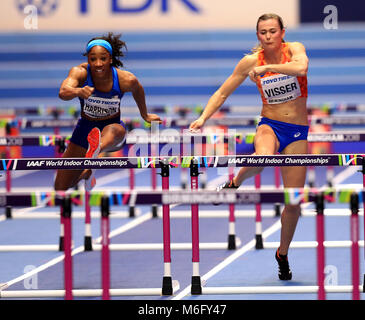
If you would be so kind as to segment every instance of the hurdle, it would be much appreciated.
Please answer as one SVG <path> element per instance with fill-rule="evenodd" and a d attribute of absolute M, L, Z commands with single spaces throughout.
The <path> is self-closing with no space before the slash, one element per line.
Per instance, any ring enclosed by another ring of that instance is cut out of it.
<path fill-rule="evenodd" d="M 93 199 L 92 204 L 94 206 L 100 203 L 101 199 L 105 194 L 109 197 L 112 205 L 118 205 L 122 204 L 127 205 L 130 203 L 141 205 L 151 204 L 155 201 L 161 204 L 161 195 L 158 191 L 152 192 L 141 191 L 135 192 L 133 198 L 129 192 L 122 193 L 120 192 L 101 192 L 95 191 L 88 193 L 89 197 Z M 58 197 L 64 193 L 52 192 L 42 192 L 22 193 L 14 192 L 6 196 L 6 201 L 14 207 L 26 205 L 33 206 L 44 204 L 55 206 L 59 205 L 59 201 Z M 59 240 L 59 244 L 43 244 L 41 245 L 27 244 L 8 245 L 4 244 L 0 245 L 0 252 L 25 251 L 64 251 L 64 219 L 61 214 L 61 218 L 53 212 L 52 214 L 46 214 L 47 219 L 48 217 L 60 219 L 61 223 Z M 108 247 L 113 251 L 154 250 L 163 250 L 163 243 L 122 243 L 124 244 L 113 243 Z M 200 242 L 198 247 L 202 250 L 223 250 L 227 249 L 227 243 L 223 242 Z M 192 242 L 177 242 L 169 244 L 172 250 L 191 250 L 192 246 Z M 73 191 L 66 194 L 71 195 L 71 201 L 77 205 L 81 204 L 75 201 L 80 197 L 86 196 L 86 192 L 80 191 Z M 91 250 L 86 249 L 84 240 L 84 251 L 97 250 L 101 250 L 101 245 L 92 241 L 91 232 L 89 242 L 92 245 Z M 237 236 L 234 245 L 237 247 L 241 246 L 242 242 Z M 165 180 L 164 184 L 168 185 L 168 175 L 162 171 L 161 175 L 167 175 L 161 179 Z M 115 217 L 113 213 L 109 218 L 114 218 L 119 217 L 127 218 L 128 214 L 122 215 L 120 214 Z M 44 213 L 31 215 L 36 218 L 44 216 Z M 78 214 L 79 218 L 87 217 L 88 216 Z M 86 225 L 85 229 L 90 228 L 90 225 Z M 98 217 L 94 212 L 94 218 Z M 169 189 L 163 189 L 165 192 Z M 150 198 L 155 200 L 147 200 Z M 170 219 L 170 212 L 168 219 Z"/>
<path fill-rule="evenodd" d="M 235 224 L 236 220 L 235 213 L 235 204 L 230 202 L 229 207 L 229 216 L 228 223 L 229 221 L 228 240 L 228 248 L 229 250 L 233 250 L 237 248 L 236 241 L 236 231 Z M 233 168 L 229 167 L 229 177 L 230 181 L 234 177 Z"/>
<path fill-rule="evenodd" d="M 52 146 L 56 147 L 56 158 L 61 153 L 70 137 L 57 135 L 42 135 L 38 136 L 19 136 L 14 139 L 5 136 L 3 144 L 10 146 Z M 314 133 L 310 133 L 308 137 L 308 142 L 344 142 L 342 141 L 354 142 L 365 141 L 365 133 L 362 132 L 352 133 L 344 131 L 332 131 L 334 132 Z M 71 125 L 73 120 L 45 120 L 37 120 L 41 123 L 35 122 L 34 128 L 42 125 L 49 126 L 52 124 L 62 127 Z M 152 142 L 151 137 L 144 136 L 140 137 L 127 136 L 126 144 L 129 145 L 135 143 L 147 144 Z M 177 137 L 173 137 L 172 141 L 163 136 L 159 136 L 157 141 L 161 144 L 172 143 L 183 143 L 184 136 Z M 255 133 L 237 133 L 235 137 L 241 141 L 246 137 L 246 143 L 252 143 L 252 138 Z M 335 123 L 348 124 L 356 124 L 357 119 L 353 120 L 350 116 L 336 119 Z M 213 135 L 218 142 L 230 143 L 230 135 Z M 152 165 L 151 170 L 151 175 L 152 189 L 155 190 L 156 186 L 156 178 L 155 169 Z M 134 169 L 130 168 L 130 174 L 129 187 L 133 190 L 135 185 L 134 178 Z M 278 188 L 280 185 L 279 168 L 275 167 L 275 184 Z M 16 123 L 26 127 L 34 127 L 29 120 L 25 119 L 24 121 L 20 120 Z M 210 135 L 194 135 L 189 138 L 198 137 L 202 139 L 202 143 L 207 143 Z M 7 191 L 10 192 L 10 171 L 7 171 Z M 187 176 L 186 169 L 182 167 L 182 180 L 187 182 Z M 90 248 L 89 241 L 89 235 L 86 229 L 85 242 L 87 248 Z M 10 205 L 5 212 L 7 218 L 11 218 L 12 214 Z M 275 211 L 277 216 L 280 216 L 280 206 L 275 204 Z M 152 205 L 153 216 L 157 218 L 157 207 Z M 135 208 L 130 206 L 130 217 L 135 216 Z M 308 171 L 308 180 L 313 181 L 312 171 Z M 190 139 L 190 142 L 195 142 Z M 329 176 L 329 181 L 332 179 Z M 327 122 L 333 120 L 326 120 Z M 88 212 L 87 208 L 84 209 Z M 252 121 L 257 121 L 253 119 Z"/>
<path fill-rule="evenodd" d="M 220 195 L 220 200 L 224 203 L 230 203 L 234 199 L 239 203 L 254 203 L 258 201 L 265 203 L 270 203 L 273 201 L 279 202 L 292 201 L 298 201 L 301 199 L 307 201 L 314 201 L 315 193 L 302 191 L 299 198 L 295 196 L 300 190 L 287 190 L 286 192 L 260 191 L 260 197 L 251 197 L 251 192 L 243 191 L 233 193 L 226 192 Z M 178 192 L 168 191 L 170 192 L 149 193 L 141 194 L 138 201 L 151 202 L 161 201 L 165 204 L 170 204 L 190 201 L 192 198 L 195 205 L 200 201 L 205 205 L 210 201 L 209 197 L 216 196 L 215 193 L 204 191 L 199 194 L 197 192 L 193 195 L 188 192 Z M 231 291 L 224 287 L 214 291 L 215 288 L 210 288 L 202 287 L 202 294 L 227 293 L 254 293 L 253 288 L 243 288 L 240 292 L 237 288 Z M 77 291 L 71 290 L 71 294 L 82 296 L 83 294 L 87 296 L 91 295 L 94 296 L 103 291 Z M 32 294 L 32 298 L 44 294 L 51 294 L 55 296 L 60 295 L 66 291 L 61 291 L 53 292 L 46 291 L 42 292 L 36 292 L 28 293 L 28 295 Z M 117 295 L 126 294 L 132 292 L 134 296 L 140 294 L 146 295 L 146 291 L 129 291 L 125 292 L 121 291 L 112 292 L 110 289 L 110 295 Z M 310 288 L 298 288 L 297 292 L 316 292 L 317 286 Z M 11 293 L 7 294 L 4 289 L 1 293 L 3 297 L 20 297 L 21 292 L 14 293 L 14 296 L 11 296 Z M 344 292 L 340 290 L 349 291 L 348 287 L 342 287 L 330 288 L 331 292 Z M 273 288 L 257 289 L 261 293 L 272 293 Z M 66 219 L 69 219 L 69 207 L 66 207 L 63 211 Z M 283 293 L 296 288 L 283 288 L 275 293 Z M 70 229 L 69 225 L 65 230 L 65 239 L 69 237 L 68 234 Z M 70 238 L 64 243 L 69 247 Z M 114 198 L 109 196 L 107 203 Z M 67 278 L 70 279 L 70 271 Z M 147 292 L 153 293 L 152 289 Z M 65 255 L 69 251 L 65 250 Z M 193 262 L 198 264 L 198 261 Z M 103 202 L 105 206 L 105 199 Z"/>
<path fill-rule="evenodd" d="M 39 105 L 33 105 L 26 107 L 18 107 L 11 109 L 2 110 L 1 115 L 30 116 L 43 116 L 54 115 L 56 112 L 58 115 L 67 114 L 77 117 L 78 115 L 77 107 L 73 104 L 67 105 L 63 104 L 59 105 L 46 105 L 43 104 Z M 308 103 L 307 107 L 310 113 L 314 110 L 321 110 L 330 115 L 337 112 L 365 112 L 365 104 L 339 103 L 329 102 L 331 103 Z M 202 104 L 189 104 L 187 105 L 180 105 L 176 107 L 172 107 L 171 105 L 151 105 L 149 110 L 154 113 L 173 114 L 177 112 L 183 118 L 189 113 L 200 114 L 202 110 Z M 261 111 L 261 106 L 257 105 L 233 105 L 225 104 L 220 108 L 220 112 L 227 114 L 233 114 L 250 112 L 257 113 Z M 136 111 L 135 106 L 131 106 L 125 105 L 125 114 L 139 114 Z"/>
<path fill-rule="evenodd" d="M 194 166 L 203 165 L 207 167 L 220 167 L 225 166 L 229 163 L 235 163 L 241 166 L 257 166 L 263 158 L 263 163 L 268 166 L 285 165 L 289 166 L 298 165 L 306 165 L 314 163 L 321 166 L 332 165 L 344 166 L 351 165 L 359 165 L 363 163 L 363 155 L 340 155 L 299 155 L 267 156 L 238 156 L 216 157 L 205 157 L 195 158 L 193 162 Z M 208 193 L 197 194 L 193 193 L 188 196 L 186 194 L 170 192 L 168 193 L 160 193 L 157 197 L 157 193 L 151 193 L 148 201 L 145 193 L 137 194 L 134 199 L 135 203 L 150 203 L 150 202 L 167 204 L 178 203 L 186 203 L 187 199 L 192 204 L 197 204 L 199 200 L 206 204 L 212 202 L 213 196 L 223 203 L 253 203 L 262 202 L 270 203 L 277 202 L 288 203 L 288 201 L 297 201 L 297 203 L 307 197 L 310 199 L 311 195 L 304 191 L 300 193 L 294 191 L 287 193 L 270 193 L 260 192 L 259 196 L 245 192 L 225 193 L 217 194 L 212 192 L 208 198 Z M 115 166 L 121 166 L 124 168 L 129 166 L 129 160 L 123 160 L 116 158 L 115 162 L 101 158 L 97 159 L 72 158 L 73 163 L 66 162 L 62 164 L 73 168 L 74 165 L 92 168 L 104 165 L 109 168 L 115 168 Z M 32 160 L 19 159 L 16 161 L 3 163 L 8 170 L 23 170 L 30 170 L 26 165 Z M 11 195 L 6 195 L 3 202 L 5 204 L 11 204 Z M 196 251 L 200 248 L 195 244 L 193 247 L 195 251 L 194 256 L 198 256 Z M 199 273 L 195 273 L 194 276 L 199 277 Z M 199 239 L 196 235 L 192 239 Z M 202 288 L 202 294 L 204 294 L 204 288 Z M 45 167 L 50 166 L 45 163 Z M 195 264 L 200 261 L 194 261 Z M 54 165 L 59 166 L 56 162 Z M 196 177 L 196 175 L 191 176 Z"/>
<path fill-rule="evenodd" d="M 279 196 L 280 193 L 261 191 L 259 199 L 254 197 L 244 203 L 260 201 L 262 203 L 272 203 L 272 201 L 287 203 L 298 203 L 298 201 L 312 202 L 316 203 L 316 207 L 317 213 L 316 217 L 317 225 L 317 241 L 293 242 L 293 248 L 317 248 L 317 258 L 318 286 L 278 286 L 256 287 L 209 287 L 201 286 L 197 290 L 197 285 L 199 279 L 194 279 L 195 283 L 193 289 L 193 282 L 190 288 L 192 295 L 209 294 L 234 294 L 295 293 L 318 293 L 318 299 L 325 299 L 325 292 L 336 293 L 348 293 L 352 292 L 354 301 L 359 298 L 359 290 L 361 290 L 361 285 L 359 285 L 359 266 L 358 247 L 364 243 L 358 240 L 358 223 L 357 219 L 358 203 L 358 196 L 356 192 L 351 193 L 350 205 L 351 215 L 351 240 L 346 242 L 342 241 L 324 241 L 324 222 L 323 218 L 324 212 L 324 192 L 318 193 L 318 190 L 312 189 L 309 193 L 303 192 L 299 197 L 292 197 L 283 195 Z M 325 264 L 324 261 L 324 247 L 352 247 L 352 285 L 332 286 L 325 286 L 323 273 Z M 199 198 L 193 196 L 189 199 L 195 199 L 194 203 L 207 203 L 203 200 L 203 196 Z M 239 194 L 250 194 L 246 191 L 236 191 L 237 200 L 241 198 Z M 226 191 L 227 197 L 224 202 L 227 203 L 233 199 L 227 195 L 233 196 Z M 292 195 L 299 192 L 299 190 L 286 190 Z M 277 248 L 274 245 L 270 248 Z M 193 239 L 197 240 L 197 235 Z M 344 191 L 346 194 L 350 191 Z M 252 248 L 255 248 L 253 243 Z"/>
<path fill-rule="evenodd" d="M 316 226 L 317 241 L 308 243 L 301 246 L 290 246 L 294 248 L 304 247 L 317 247 L 317 286 L 276 286 L 254 287 L 202 287 L 202 294 L 271 294 L 294 293 L 317 293 L 318 299 L 323 301 L 326 297 L 326 293 L 352 293 L 352 299 L 357 301 L 360 297 L 360 291 L 362 291 L 362 287 L 359 283 L 359 264 L 358 247 L 360 242 L 358 239 L 358 193 L 352 193 L 350 202 L 351 218 L 351 241 L 345 243 L 345 247 L 351 247 L 352 255 L 352 285 L 324 285 L 324 269 L 325 263 L 324 256 L 324 247 L 337 247 L 338 242 L 329 242 L 325 243 L 324 238 L 324 227 L 323 212 L 324 208 L 323 193 L 315 195 L 314 199 L 317 209 Z"/>
<path fill-rule="evenodd" d="M 256 213 L 255 222 L 255 237 L 256 243 L 255 248 L 258 249 L 263 249 L 262 230 L 262 224 L 261 207 L 261 203 L 256 203 L 255 206 Z M 255 184 L 256 190 L 259 190 L 261 186 L 261 176 L 262 175 L 258 174 L 255 177 Z"/>
<path fill-rule="evenodd" d="M 297 288 L 291 288 L 292 292 L 318 292 L 318 300 L 324 300 L 325 298 L 326 289 L 324 283 L 325 278 L 324 273 L 325 264 L 324 257 L 324 222 L 323 218 L 324 204 L 324 198 L 323 194 L 315 194 L 314 199 L 310 200 L 315 202 L 317 214 L 316 222 L 317 228 L 317 277 L 318 285 L 310 288 L 301 287 Z M 363 288 L 359 283 L 359 261 L 358 216 L 358 195 L 352 192 L 350 201 L 351 217 L 351 231 L 352 267 L 352 296 L 353 300 L 358 300 L 360 297 L 360 291 L 362 288 L 365 293 L 365 282 Z M 192 280 L 191 289 L 191 295 L 209 294 L 256 293 L 275 293 L 275 288 L 266 288 L 255 291 L 255 289 L 246 287 L 240 288 L 212 288 L 214 287 L 206 288 L 202 287 L 200 277 L 195 276 L 194 283 Z M 337 286 L 335 292 L 347 291 L 349 287 Z M 197 234 L 193 239 L 193 241 L 200 241 Z M 264 200 L 261 198 L 256 202 L 261 204 Z M 279 293 L 288 292 L 281 289 L 276 292 Z M 346 164 L 352 163 L 353 159 L 349 159 Z M 363 156 L 358 157 L 362 159 L 361 163 L 364 165 Z M 297 204 L 301 202 L 297 199 L 293 203 Z M 199 248 L 196 243 L 192 248 Z M 291 203 L 286 199 L 285 203 Z M 281 166 L 284 162 L 280 162 Z"/>
<path fill-rule="evenodd" d="M 54 297 L 63 297 L 67 300 L 71 300 L 75 297 L 88 297 L 101 296 L 103 300 L 108 300 L 112 296 L 118 296 L 137 295 L 141 296 L 152 295 L 173 295 L 179 288 L 179 284 L 176 280 L 168 279 L 164 275 L 162 288 L 137 288 L 115 289 L 110 289 L 110 270 L 109 235 L 110 231 L 109 224 L 109 197 L 102 197 L 100 206 L 101 216 L 101 230 L 102 240 L 101 259 L 102 279 L 101 281 L 102 289 L 73 289 L 73 271 L 71 247 L 72 237 L 72 206 L 70 196 L 66 196 L 62 199 L 61 212 L 63 216 L 64 232 L 64 290 L 5 290 L 9 287 L 6 284 L 0 288 L 0 298 L 28 298 L 43 297 L 47 298 Z M 169 251 L 168 245 L 165 252 Z M 166 240 L 167 245 L 169 241 L 167 237 Z M 165 272 L 170 268 L 165 268 Z"/>

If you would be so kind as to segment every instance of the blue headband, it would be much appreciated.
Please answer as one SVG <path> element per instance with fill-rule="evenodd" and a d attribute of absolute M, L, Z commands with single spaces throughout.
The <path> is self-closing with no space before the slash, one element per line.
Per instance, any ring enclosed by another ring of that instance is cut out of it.
<path fill-rule="evenodd" d="M 88 54 L 92 47 L 97 46 L 101 46 L 105 48 L 110 54 L 111 56 L 112 54 L 112 47 L 108 41 L 101 39 L 91 40 L 87 45 L 86 51 Z"/>

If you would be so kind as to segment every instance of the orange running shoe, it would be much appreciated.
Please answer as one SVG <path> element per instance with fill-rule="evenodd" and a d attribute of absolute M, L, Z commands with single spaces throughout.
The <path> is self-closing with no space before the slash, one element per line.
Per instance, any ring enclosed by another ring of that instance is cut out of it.
<path fill-rule="evenodd" d="M 89 133 L 87 138 L 89 146 L 85 156 L 87 158 L 96 158 L 100 152 L 101 134 L 99 128 L 95 127 Z"/>
<path fill-rule="evenodd" d="M 87 158 L 97 158 L 100 152 L 101 134 L 99 128 L 95 127 L 89 133 L 87 138 L 89 146 L 85 156 Z M 85 190 L 87 191 L 91 191 L 94 187 L 96 183 L 96 180 L 94 174 L 94 170 L 91 170 L 91 174 L 89 178 L 85 180 Z"/>

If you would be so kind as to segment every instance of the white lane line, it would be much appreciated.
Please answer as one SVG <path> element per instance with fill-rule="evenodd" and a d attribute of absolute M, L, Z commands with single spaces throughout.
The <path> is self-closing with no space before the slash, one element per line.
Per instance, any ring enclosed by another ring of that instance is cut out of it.
<path fill-rule="evenodd" d="M 31 271 L 24 274 L 16 278 L 11 280 L 4 284 L 1 284 L 7 288 L 14 284 L 23 280 L 31 277 L 39 272 L 40 272 L 64 260 L 64 254 L 61 255 L 36 268 Z M 71 251 L 72 256 L 85 250 L 84 249 L 84 248 L 85 247 L 81 246 Z"/>

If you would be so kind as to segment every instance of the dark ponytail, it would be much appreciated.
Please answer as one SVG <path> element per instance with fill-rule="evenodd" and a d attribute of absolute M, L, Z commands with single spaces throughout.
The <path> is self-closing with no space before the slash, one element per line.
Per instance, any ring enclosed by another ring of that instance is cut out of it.
<path fill-rule="evenodd" d="M 100 39 L 102 39 L 108 42 L 109 42 L 112 47 L 112 53 L 113 51 L 112 58 L 112 66 L 117 67 L 123 67 L 123 64 L 120 58 L 125 56 L 122 50 L 124 47 L 127 51 L 127 47 L 124 41 L 120 40 L 121 34 L 114 34 L 110 32 L 106 35 L 102 35 L 104 36 L 92 38 L 89 42 L 93 40 Z M 87 52 L 82 55 L 87 56 Z"/>

